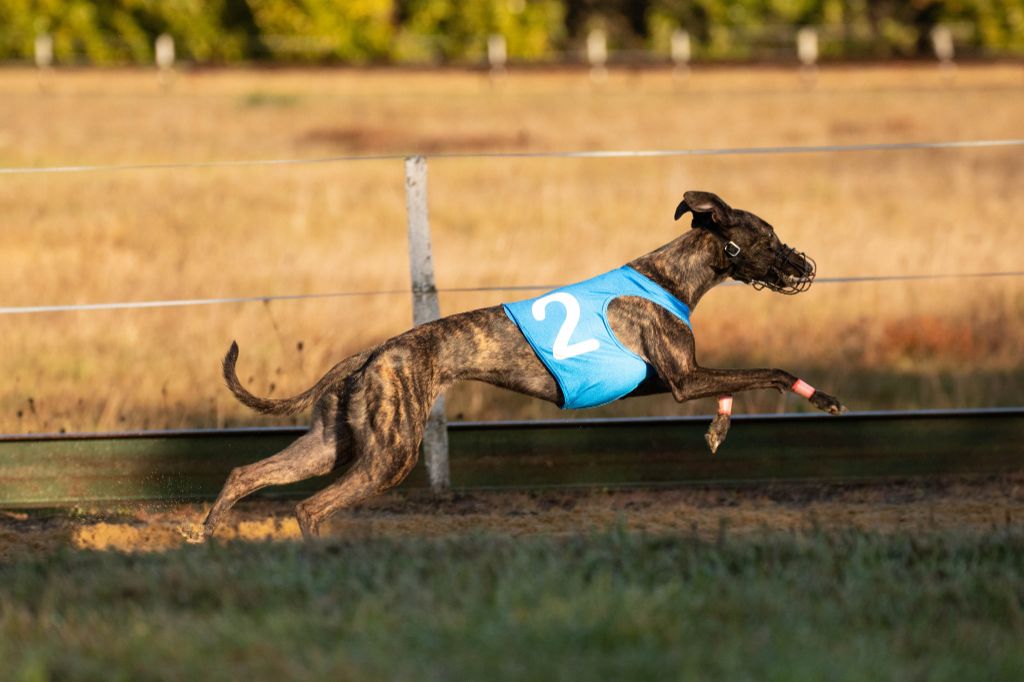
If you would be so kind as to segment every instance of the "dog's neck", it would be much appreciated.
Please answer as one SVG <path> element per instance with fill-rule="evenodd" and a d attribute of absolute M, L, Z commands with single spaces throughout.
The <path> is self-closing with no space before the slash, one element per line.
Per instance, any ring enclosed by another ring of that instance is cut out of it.
<path fill-rule="evenodd" d="M 655 282 L 693 310 L 706 292 L 724 280 L 727 276 L 728 264 L 720 240 L 703 229 L 691 229 L 671 242 L 650 253 L 631 261 L 628 265 Z"/>

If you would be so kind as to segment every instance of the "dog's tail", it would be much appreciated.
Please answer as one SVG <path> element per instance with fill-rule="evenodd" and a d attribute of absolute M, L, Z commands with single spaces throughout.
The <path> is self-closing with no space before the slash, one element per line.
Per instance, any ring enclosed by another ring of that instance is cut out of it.
<path fill-rule="evenodd" d="M 235 368 L 239 351 L 237 343 L 233 341 L 223 361 L 223 375 L 229 389 L 240 402 L 254 410 L 265 414 L 290 415 L 299 412 L 312 404 L 325 393 L 361 367 L 368 360 L 369 352 L 364 352 L 350 357 L 338 363 L 321 378 L 315 385 L 298 395 L 289 398 L 275 399 L 263 398 L 250 393 L 238 380 Z"/>

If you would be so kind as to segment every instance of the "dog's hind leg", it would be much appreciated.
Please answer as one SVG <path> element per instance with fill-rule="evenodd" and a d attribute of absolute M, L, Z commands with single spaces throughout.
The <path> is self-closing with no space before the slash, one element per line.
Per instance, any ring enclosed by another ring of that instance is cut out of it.
<path fill-rule="evenodd" d="M 211 537 L 227 511 L 239 500 L 255 491 L 268 486 L 286 484 L 329 473 L 334 466 L 338 455 L 337 442 L 325 436 L 323 429 L 315 427 L 276 455 L 252 464 L 233 469 L 205 521 L 203 529 L 203 539 Z"/>
<path fill-rule="evenodd" d="M 383 457 L 381 453 L 367 453 L 339 480 L 297 505 L 296 516 L 304 536 L 307 540 L 319 537 L 322 522 L 338 511 L 355 505 L 400 483 L 415 465 L 418 455 L 418 447 Z"/>
<path fill-rule="evenodd" d="M 306 540 L 318 537 L 321 523 L 337 511 L 354 505 L 399 484 L 415 466 L 419 452 L 419 443 L 422 436 L 423 426 L 419 420 L 412 422 L 407 415 L 404 423 L 385 433 L 372 430 L 369 424 L 353 424 L 353 448 L 356 460 L 347 473 L 339 480 L 297 505 L 296 514 L 301 529 Z"/>
<path fill-rule="evenodd" d="M 382 354 L 361 373 L 358 387 L 352 391 L 345 412 L 350 448 L 354 461 L 349 471 L 338 481 L 297 505 L 296 514 L 304 536 L 308 539 L 318 536 L 321 523 L 338 510 L 349 507 L 399 484 L 415 466 L 429 408 L 440 388 L 429 380 L 424 381 L 421 366 L 414 362 L 414 357 L 406 348 L 394 348 Z"/>

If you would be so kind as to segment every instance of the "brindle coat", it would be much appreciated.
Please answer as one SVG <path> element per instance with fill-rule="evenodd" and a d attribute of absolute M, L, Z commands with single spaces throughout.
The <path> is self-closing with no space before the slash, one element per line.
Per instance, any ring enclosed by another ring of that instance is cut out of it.
<path fill-rule="evenodd" d="M 399 484 L 414 466 L 428 413 L 436 398 L 456 381 L 477 380 L 561 405 L 560 387 L 500 305 L 446 317 L 414 328 L 373 348 L 343 360 L 307 391 L 293 398 L 274 400 L 253 396 L 239 382 L 234 370 L 239 348 L 233 343 L 224 361 L 224 377 L 235 396 L 246 405 L 263 413 L 292 414 L 313 404 L 312 428 L 282 452 L 264 460 L 233 470 L 204 523 L 204 537 L 212 535 L 226 512 L 237 500 L 263 487 L 288 483 L 323 474 L 351 462 L 346 473 L 334 483 L 297 505 L 296 512 L 304 537 L 315 537 L 322 522 L 333 513 Z M 694 309 L 704 294 L 727 277 L 785 287 L 787 281 L 813 278 L 813 268 L 805 262 L 788 261 L 780 268 L 776 256 L 783 247 L 770 225 L 751 213 L 733 209 L 712 193 L 686 192 L 675 217 L 692 210 L 694 229 L 628 264 Z M 779 369 L 709 369 L 696 364 L 694 337 L 690 327 L 658 305 L 644 298 L 624 296 L 610 302 L 607 318 L 620 341 L 655 368 L 657 376 L 642 383 L 630 396 L 670 392 L 678 402 L 754 389 L 789 390 L 798 377 Z M 717 415 L 706 437 L 713 452 L 724 439 L 729 425 L 729 415 Z M 808 400 L 820 409 L 836 414 L 846 410 L 834 397 L 818 391 Z M 729 253 L 728 243 L 741 247 L 739 255 Z"/>

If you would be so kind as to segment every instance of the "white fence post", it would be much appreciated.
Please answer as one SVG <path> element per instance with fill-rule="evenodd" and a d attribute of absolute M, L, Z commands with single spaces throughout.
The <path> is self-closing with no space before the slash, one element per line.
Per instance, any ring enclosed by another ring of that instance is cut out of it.
<path fill-rule="evenodd" d="M 36 35 L 34 42 L 34 60 L 37 68 L 38 78 L 38 84 L 41 91 L 45 92 L 47 89 L 47 82 L 50 78 L 49 74 L 53 61 L 53 40 L 51 35 L 47 33 L 40 33 Z"/>
<path fill-rule="evenodd" d="M 409 249 L 413 305 L 413 322 L 417 325 L 440 318 L 439 304 L 433 269 L 427 199 L 427 163 L 425 157 L 417 156 L 405 159 L 405 174 L 408 220 Z M 431 488 L 436 493 L 447 490 L 450 486 L 450 473 L 448 453 L 448 439 L 443 396 L 440 396 L 432 408 L 426 426 L 423 439 L 423 447 Z"/>
<path fill-rule="evenodd" d="M 34 46 L 34 57 L 36 66 L 41 70 L 46 70 L 52 65 L 53 57 L 53 41 L 52 36 L 46 33 L 40 33 L 35 37 Z"/>
<path fill-rule="evenodd" d="M 165 88 L 169 86 L 171 81 L 172 71 L 175 61 L 176 55 L 174 39 L 168 33 L 162 33 L 156 38 L 154 47 L 155 57 L 155 61 L 159 71 L 161 84 Z"/>
<path fill-rule="evenodd" d="M 689 73 L 689 65 L 691 58 L 691 39 L 688 31 L 681 29 L 677 29 L 672 32 L 670 40 L 670 53 L 674 68 L 674 74 L 679 75 L 685 75 Z"/>
<path fill-rule="evenodd" d="M 938 25 L 933 27 L 930 33 L 930 38 L 934 52 L 942 67 L 948 69 L 954 66 L 954 56 L 955 52 L 953 34 L 948 26 Z"/>
<path fill-rule="evenodd" d="M 173 37 L 166 33 L 162 33 L 155 39 L 155 62 L 159 69 L 164 70 L 171 69 L 174 65 L 176 57 L 175 45 Z"/>
<path fill-rule="evenodd" d="M 490 34 L 487 40 L 487 54 L 491 77 L 504 73 L 506 69 L 507 59 L 507 43 L 505 37 L 500 34 Z"/>
<path fill-rule="evenodd" d="M 608 56 L 606 35 L 603 29 L 594 29 L 588 33 L 586 41 L 586 53 L 588 62 L 591 68 L 591 78 L 595 81 L 604 81 L 607 77 L 607 70 L 606 65 Z"/>
<path fill-rule="evenodd" d="M 799 29 L 797 33 L 797 54 L 802 66 L 802 73 L 805 79 L 813 81 L 816 71 L 816 66 L 819 55 L 819 40 L 817 30 L 812 27 L 806 26 Z"/>

